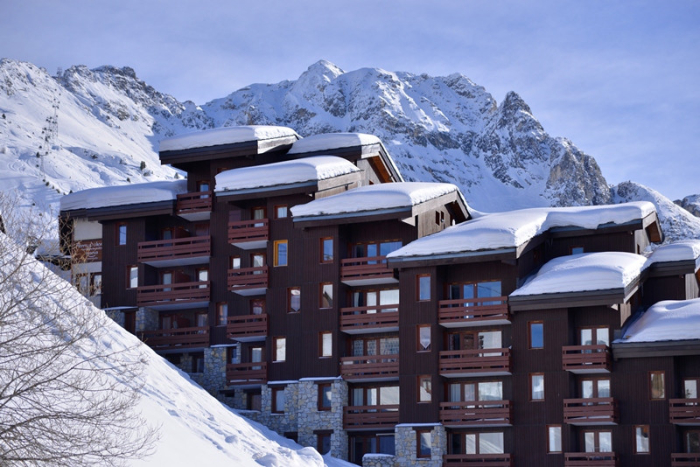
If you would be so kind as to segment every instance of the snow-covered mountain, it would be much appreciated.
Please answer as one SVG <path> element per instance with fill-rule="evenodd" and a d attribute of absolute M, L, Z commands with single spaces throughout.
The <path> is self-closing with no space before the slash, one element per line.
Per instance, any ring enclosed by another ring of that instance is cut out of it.
<path fill-rule="evenodd" d="M 458 185 L 473 208 L 483 211 L 501 211 L 527 207 L 599 204 L 612 202 L 611 191 L 595 160 L 566 139 L 549 136 L 523 100 L 511 91 L 500 104 L 482 87 L 460 74 L 438 77 L 368 68 L 347 72 L 324 60 L 313 64 L 296 80 L 270 84 L 254 84 L 200 106 L 188 101 L 182 103 L 139 80 L 132 68 L 101 67 L 93 70 L 77 65 L 54 77 L 30 63 L 6 60 L 0 61 L 0 181 L 4 190 L 17 189 L 25 206 L 36 205 L 52 216 L 60 194 L 91 187 L 165 179 L 178 176 L 174 170 L 159 165 L 157 154 L 159 140 L 173 135 L 213 127 L 247 124 L 270 124 L 290 126 L 303 136 L 319 133 L 343 131 L 371 133 L 381 138 L 407 180 L 452 182 Z M 675 217 L 679 208 L 663 202 L 670 209 L 668 217 Z"/>
<path fill-rule="evenodd" d="M 674 203 L 682 207 L 695 216 L 700 218 L 700 194 L 693 195 L 687 196 L 681 200 L 674 201 Z"/>

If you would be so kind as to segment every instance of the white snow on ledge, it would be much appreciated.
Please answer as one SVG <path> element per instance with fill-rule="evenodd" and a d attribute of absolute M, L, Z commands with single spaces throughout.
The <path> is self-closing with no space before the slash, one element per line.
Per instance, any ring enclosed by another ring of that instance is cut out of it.
<path fill-rule="evenodd" d="M 452 254 L 517 247 L 536 236 L 556 227 L 571 227 L 583 229 L 594 229 L 603 224 L 622 224 L 644 218 L 656 211 L 651 202 L 634 202 L 614 205 L 553 208 L 533 208 L 500 213 L 486 214 L 435 234 L 421 238 L 388 255 L 391 258 Z"/>
<path fill-rule="evenodd" d="M 382 140 L 373 135 L 357 133 L 331 133 L 329 134 L 323 134 L 313 135 L 299 140 L 294 143 L 287 154 L 297 154 L 321 151 L 328 151 L 334 149 L 338 149 L 357 146 L 380 145 Z"/>
<path fill-rule="evenodd" d="M 691 260 L 696 262 L 696 270 L 700 265 L 700 240 L 684 240 L 669 244 L 661 245 L 653 252 L 649 258 L 650 263 L 665 262 L 673 262 L 678 261 Z"/>
<path fill-rule="evenodd" d="M 232 191 L 267 187 L 312 181 L 317 181 L 361 171 L 354 165 L 345 159 L 334 156 L 319 156 L 249 167 L 234 169 L 222 172 L 216 176 L 216 192 Z"/>
<path fill-rule="evenodd" d="M 424 202 L 458 190 L 454 184 L 438 183 L 414 182 L 401 182 L 372 185 L 356 188 L 343 193 L 316 200 L 303 205 L 299 205 L 291 208 L 292 216 L 297 217 L 309 217 L 373 211 L 401 208 L 409 208 Z"/>
<path fill-rule="evenodd" d="M 176 180 L 174 181 L 161 181 L 148 183 L 103 187 L 89 189 L 63 196 L 60 201 L 60 211 L 83 209 L 100 208 L 171 200 L 175 200 L 178 194 L 187 193 L 187 180 Z"/>
<path fill-rule="evenodd" d="M 688 340 L 700 339 L 700 299 L 679 301 L 661 301 L 651 307 L 636 321 L 630 325 L 622 339 L 614 340 L 615 344 L 667 341 Z"/>
<path fill-rule="evenodd" d="M 292 128 L 276 126 L 252 125 L 254 126 L 244 126 L 224 127 L 201 131 L 192 132 L 166 139 L 160 141 L 159 151 L 166 151 L 183 150 L 196 148 L 263 140 L 288 137 L 300 137 Z"/>

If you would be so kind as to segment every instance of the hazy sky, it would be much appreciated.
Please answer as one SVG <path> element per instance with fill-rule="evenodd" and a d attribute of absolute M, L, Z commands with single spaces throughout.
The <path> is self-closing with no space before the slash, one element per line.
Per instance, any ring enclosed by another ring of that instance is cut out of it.
<path fill-rule="evenodd" d="M 673 199 L 700 192 L 700 0 L 628 1 L 590 0 L 514 1 L 466 0 L 452 1 L 316 1 L 130 0 L 110 1 L 0 0 L 0 56 L 34 63 L 52 72 L 78 64 L 94 67 L 106 64 L 133 67 L 139 77 L 160 91 L 201 104 L 255 82 L 273 83 L 297 77 L 311 64 L 323 58 L 348 71 L 368 66 L 438 76 L 460 72 L 488 90 L 499 103 L 510 89 L 521 95 L 550 135 L 567 137 L 585 152 L 595 157 L 609 183 L 633 180 L 658 190 Z"/>

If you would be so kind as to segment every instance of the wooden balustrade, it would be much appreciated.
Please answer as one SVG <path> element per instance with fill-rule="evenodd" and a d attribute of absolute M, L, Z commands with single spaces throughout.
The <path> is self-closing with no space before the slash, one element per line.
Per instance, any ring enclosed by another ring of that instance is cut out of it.
<path fill-rule="evenodd" d="M 267 362 L 247 362 L 249 363 L 229 364 L 226 365 L 226 372 L 227 384 L 232 385 L 255 385 L 267 383 Z"/>
<path fill-rule="evenodd" d="M 511 356 L 510 349 L 504 348 L 496 348 L 492 349 L 461 350 L 451 351 L 441 351 L 439 355 L 439 372 L 441 376 L 450 377 L 479 376 L 509 375 L 511 370 Z"/>
<path fill-rule="evenodd" d="M 438 314 L 439 324 L 445 327 L 460 327 L 490 325 L 499 325 L 510 324 L 511 317 L 508 308 L 506 296 L 499 297 L 486 297 L 446 300 L 439 301 L 439 307 Z"/>
<path fill-rule="evenodd" d="M 176 206 L 176 213 L 179 215 L 183 215 L 211 211 L 212 209 L 212 191 L 203 191 L 201 192 L 194 192 L 181 194 L 177 195 Z"/>
<path fill-rule="evenodd" d="M 360 356 L 346 357 L 341 357 L 340 375 L 347 381 L 398 380 L 399 372 L 399 354 L 391 355 Z"/>
<path fill-rule="evenodd" d="M 583 452 L 581 453 L 565 453 L 564 466 L 567 467 L 617 467 L 619 462 L 618 458 L 614 452 Z"/>
<path fill-rule="evenodd" d="M 611 369 L 612 361 L 610 349 L 607 345 L 578 345 L 576 346 L 566 346 L 562 347 L 562 363 L 564 371 L 569 371 L 580 374 L 591 373 L 609 373 Z"/>
<path fill-rule="evenodd" d="M 700 467 L 700 453 L 672 453 L 671 456 L 671 467 Z"/>
<path fill-rule="evenodd" d="M 491 467 L 512 467 L 512 461 L 511 454 L 448 454 L 443 456 L 443 466 L 462 467 L 480 466 Z"/>
<path fill-rule="evenodd" d="M 564 422 L 573 425 L 606 425 L 617 424 L 619 421 L 619 413 L 617 401 L 614 398 L 608 397 L 606 398 L 592 398 L 564 399 Z"/>
<path fill-rule="evenodd" d="M 347 285 L 370 285 L 390 283 L 397 283 L 398 281 L 395 276 L 394 270 L 387 265 L 385 256 L 375 256 L 373 257 L 351 258 L 341 260 L 341 281 Z"/>
<path fill-rule="evenodd" d="M 256 248 L 263 248 L 269 237 L 269 219 L 256 219 L 250 220 L 229 222 L 228 227 L 228 242 L 245 249 Z"/>
<path fill-rule="evenodd" d="M 177 349 L 208 347 L 210 342 L 210 331 L 208 326 L 203 327 L 192 327 L 144 331 L 138 333 L 141 340 L 156 350 L 166 350 L 172 348 L 179 348 Z"/>
<path fill-rule="evenodd" d="M 344 408 L 343 417 L 344 430 L 363 429 L 377 429 L 392 428 L 399 422 L 399 404 L 395 405 L 361 406 L 349 406 Z"/>
<path fill-rule="evenodd" d="M 176 308 L 180 305 L 184 305 L 194 302 L 208 302 L 210 297 L 210 281 L 200 281 L 198 282 L 192 282 L 142 286 L 137 288 L 137 306 L 164 307 Z"/>
<path fill-rule="evenodd" d="M 388 332 L 398 330 L 399 321 L 398 304 L 386 305 L 342 308 L 340 320 L 341 331 L 350 334 L 354 334 L 366 332 L 379 332 L 383 331 Z"/>
<path fill-rule="evenodd" d="M 684 398 L 682 399 L 669 399 L 669 415 L 670 423 L 680 425 L 700 426 L 700 398 Z"/>
<path fill-rule="evenodd" d="M 507 426 L 511 425 L 513 407 L 509 400 L 494 400 L 492 401 L 474 401 L 446 402 L 440 403 L 440 421 L 444 426 L 461 427 L 502 426 Z"/>
<path fill-rule="evenodd" d="M 238 290 L 249 289 L 266 289 L 268 286 L 269 273 L 268 275 L 268 266 L 264 266 L 258 267 L 231 269 L 228 270 L 228 281 L 227 281 L 229 289 L 235 292 Z"/>
<path fill-rule="evenodd" d="M 249 340 L 264 339 L 268 333 L 268 314 L 261 314 L 259 315 L 249 315 L 229 317 L 227 321 L 227 336 L 229 339 L 242 340 Z"/>
<path fill-rule="evenodd" d="M 139 262 L 150 263 L 155 263 L 161 261 L 167 261 L 168 265 L 185 264 L 195 264 L 191 260 L 195 258 L 200 258 L 202 262 L 208 262 L 211 255 L 211 236 L 199 236 L 197 237 L 191 237 L 141 242 L 138 243 L 137 256 Z M 175 260 L 182 260 L 179 263 Z"/>

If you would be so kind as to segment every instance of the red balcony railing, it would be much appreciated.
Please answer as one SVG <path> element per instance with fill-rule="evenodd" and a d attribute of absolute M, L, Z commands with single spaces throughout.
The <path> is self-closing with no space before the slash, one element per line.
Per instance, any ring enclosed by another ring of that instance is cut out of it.
<path fill-rule="evenodd" d="M 696 398 L 686 398 L 682 399 L 669 399 L 669 415 L 670 423 L 680 425 L 700 426 L 700 399 Z"/>
<path fill-rule="evenodd" d="M 613 398 L 610 397 L 606 398 L 596 398 L 564 399 L 564 422 L 573 425 L 610 425 L 619 423 L 619 413 L 617 401 Z"/>
<path fill-rule="evenodd" d="M 209 347 L 210 337 L 209 326 L 204 327 L 194 327 L 160 330 L 153 330 L 140 332 L 139 336 L 147 345 L 156 350 L 166 350 L 172 348 L 182 349 L 189 348 Z"/>
<path fill-rule="evenodd" d="M 438 314 L 439 320 L 439 324 L 445 327 L 462 327 L 488 325 L 493 325 L 510 324 L 510 316 L 507 304 L 507 297 L 502 296 L 500 297 L 456 299 L 452 300 L 443 300 L 439 301 L 439 309 Z"/>
<path fill-rule="evenodd" d="M 255 385 L 267 383 L 267 362 L 251 362 L 250 363 L 228 364 L 227 363 L 226 370 L 227 385 Z"/>
<path fill-rule="evenodd" d="M 340 320 L 341 331 L 350 334 L 356 334 L 366 332 L 389 332 L 398 330 L 399 321 L 398 304 L 392 305 L 385 305 L 366 307 L 356 307 L 342 308 Z"/>
<path fill-rule="evenodd" d="M 361 356 L 351 357 L 342 357 L 341 362 L 340 371 L 341 375 L 345 380 L 358 382 L 363 381 L 370 381 L 374 380 L 379 381 L 397 380 L 399 373 L 399 354 L 392 355 Z"/>
<path fill-rule="evenodd" d="M 227 327 L 226 329 L 228 338 L 243 341 L 264 339 L 268 333 L 268 314 L 261 314 L 259 315 L 249 315 L 229 317 L 227 321 Z"/>
<path fill-rule="evenodd" d="M 260 267 L 228 269 L 228 286 L 231 291 L 244 295 L 249 295 L 255 293 L 263 293 L 268 286 L 268 266 L 262 266 Z"/>
<path fill-rule="evenodd" d="M 510 349 L 504 348 L 496 348 L 492 349 L 441 351 L 439 354 L 439 372 L 441 376 L 450 377 L 481 376 L 508 375 L 511 371 L 511 356 Z"/>
<path fill-rule="evenodd" d="M 374 257 L 350 258 L 341 260 L 341 281 L 347 285 L 372 285 L 398 282 L 394 274 L 394 270 L 387 265 L 385 256 L 376 256 Z"/>
<path fill-rule="evenodd" d="M 474 467 L 478 466 L 491 467 L 511 467 L 512 463 L 511 454 L 448 454 L 443 456 L 443 466 L 464 467 Z"/>
<path fill-rule="evenodd" d="M 185 215 L 208 212 L 211 212 L 212 208 L 212 191 L 205 191 L 201 192 L 196 192 L 181 194 L 177 195 L 176 208 L 177 215 Z"/>
<path fill-rule="evenodd" d="M 511 402 L 506 400 L 495 400 L 493 401 L 478 401 L 446 402 L 440 403 L 440 421 L 444 426 L 461 427 L 502 426 L 511 426 L 512 412 L 513 411 Z"/>
<path fill-rule="evenodd" d="M 137 288 L 137 306 L 168 308 L 180 308 L 195 303 L 208 302 L 210 297 L 210 281 L 201 281 L 199 282 L 192 282 L 169 284 L 142 286 Z"/>
<path fill-rule="evenodd" d="M 590 373 L 610 373 L 612 361 L 609 347 L 605 345 L 580 345 L 578 346 L 566 346 L 562 347 L 562 361 L 564 370 L 579 374 Z"/>
<path fill-rule="evenodd" d="M 349 406 L 344 408 L 343 419 L 344 430 L 363 429 L 377 429 L 392 428 L 399 422 L 399 405 L 380 405 L 378 406 Z"/>
<path fill-rule="evenodd" d="M 700 453 L 672 453 L 671 456 L 671 467 L 700 467 Z"/>
<path fill-rule="evenodd" d="M 228 242 L 243 249 L 263 248 L 266 244 L 269 237 L 269 223 L 268 219 L 256 219 L 250 220 L 229 222 L 228 227 Z"/>
<path fill-rule="evenodd" d="M 585 452 L 581 453 L 565 453 L 564 467 L 617 467 L 619 462 L 618 458 L 614 452 Z"/>
<path fill-rule="evenodd" d="M 137 257 L 139 262 L 147 263 L 156 265 L 160 262 L 164 262 L 168 265 L 187 264 L 195 264 L 203 262 L 208 262 L 211 254 L 211 236 L 200 236 L 198 237 L 192 237 L 142 242 L 138 243 Z"/>

